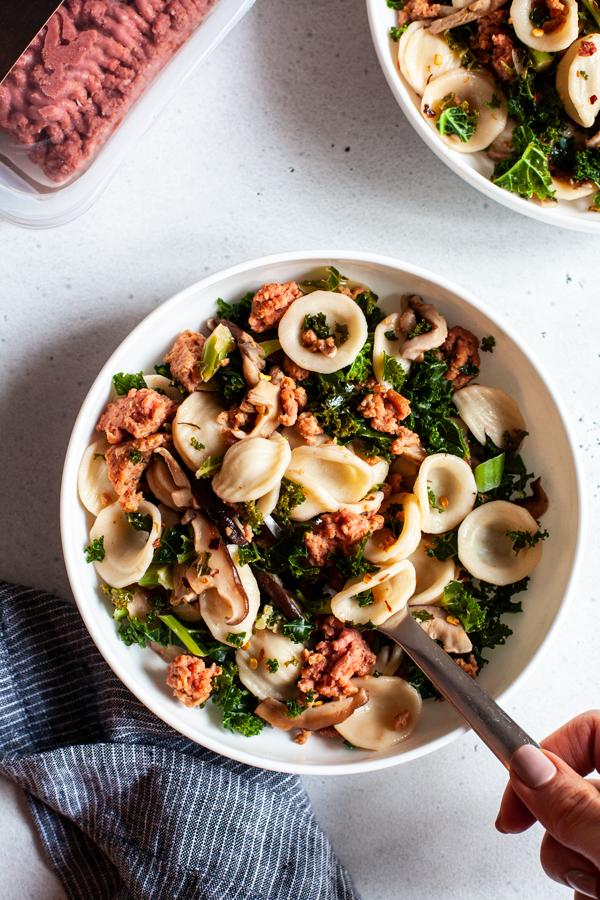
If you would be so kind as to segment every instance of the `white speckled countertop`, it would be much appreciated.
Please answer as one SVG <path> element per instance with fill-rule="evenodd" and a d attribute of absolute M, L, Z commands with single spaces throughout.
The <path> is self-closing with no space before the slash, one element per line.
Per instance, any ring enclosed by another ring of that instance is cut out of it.
<path fill-rule="evenodd" d="M 573 418 L 583 450 L 591 510 L 586 562 L 595 558 L 599 519 L 596 508 L 600 471 L 596 449 L 600 408 L 597 389 L 600 371 L 596 318 L 598 238 L 544 226 L 495 205 L 465 185 L 430 153 L 403 118 L 382 76 L 371 44 L 363 0 L 261 0 L 189 82 L 131 156 L 95 207 L 78 221 L 55 231 L 26 232 L 0 222 L 0 289 L 2 393 L 0 576 L 70 596 L 60 545 L 58 514 L 61 467 L 72 423 L 91 382 L 110 353 L 137 322 L 163 300 L 204 275 L 241 260 L 283 250 L 332 247 L 366 249 L 411 261 L 460 283 L 498 310 L 526 339 L 555 378 Z M 569 891 L 547 880 L 538 865 L 539 828 L 521 837 L 500 836 L 493 825 L 506 775 L 498 763 L 472 734 L 446 748 L 406 765 L 361 776 L 304 779 L 318 817 L 365 900 L 493 900 L 567 898 Z M 598 593 L 597 578 L 585 563 L 569 622 L 508 711 L 538 739 L 578 712 L 596 705 L 600 686 L 595 621 Z M 57 900 L 65 897 L 46 861 L 21 793 L 0 779 L 0 900 Z"/>

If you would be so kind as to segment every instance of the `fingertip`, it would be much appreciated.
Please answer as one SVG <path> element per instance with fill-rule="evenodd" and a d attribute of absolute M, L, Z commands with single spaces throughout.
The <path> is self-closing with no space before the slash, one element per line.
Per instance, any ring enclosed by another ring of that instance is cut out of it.
<path fill-rule="evenodd" d="M 511 761 L 511 773 L 513 773 L 530 788 L 537 789 L 548 783 L 557 773 L 557 768 L 549 757 L 540 749 L 532 744 L 527 744 L 518 748 L 513 755 Z"/>
<path fill-rule="evenodd" d="M 499 815 L 495 822 L 495 827 L 497 831 L 503 834 L 507 834 L 508 833 L 502 825 L 501 820 Z"/>

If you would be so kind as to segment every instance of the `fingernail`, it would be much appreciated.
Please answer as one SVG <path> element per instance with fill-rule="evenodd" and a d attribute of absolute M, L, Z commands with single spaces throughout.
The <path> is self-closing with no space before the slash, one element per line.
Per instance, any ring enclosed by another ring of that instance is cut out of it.
<path fill-rule="evenodd" d="M 532 788 L 537 788 L 545 784 L 554 777 L 557 771 L 551 760 L 539 749 L 531 744 L 527 744 L 518 748 L 513 755 L 511 761 L 511 769 L 523 781 Z"/>
<path fill-rule="evenodd" d="M 574 890 L 592 898 L 598 898 L 598 878 L 596 874 L 577 869 L 571 869 L 566 873 L 565 878 L 568 885 Z"/>

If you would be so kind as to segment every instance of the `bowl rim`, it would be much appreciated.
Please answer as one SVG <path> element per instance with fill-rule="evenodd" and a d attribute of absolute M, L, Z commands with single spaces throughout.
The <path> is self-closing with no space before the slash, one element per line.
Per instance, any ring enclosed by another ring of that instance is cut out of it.
<path fill-rule="evenodd" d="M 423 119 L 411 100 L 403 78 L 392 62 L 390 51 L 390 39 L 387 31 L 382 31 L 380 17 L 386 13 L 378 8 L 380 4 L 385 5 L 385 0 L 366 0 L 367 10 L 371 34 L 380 66 L 395 98 L 407 119 L 421 138 L 435 154 L 442 161 L 456 174 L 477 190 L 493 200 L 521 214 L 546 224 L 592 234 L 600 234 L 600 214 L 591 213 L 574 210 L 572 214 L 563 213 L 560 207 L 545 208 L 516 194 L 507 191 L 494 184 L 483 175 L 471 168 L 462 157 L 469 155 L 454 152 L 439 140 Z"/>
<path fill-rule="evenodd" d="M 99 385 L 105 386 L 114 369 L 112 359 L 122 353 L 124 345 L 134 344 L 139 333 L 152 326 L 153 320 L 162 318 L 166 310 L 184 301 L 187 296 L 216 285 L 224 279 L 241 274 L 250 274 L 255 268 L 322 259 L 337 260 L 388 267 L 429 281 L 454 294 L 488 317 L 503 330 L 525 355 L 542 380 L 561 418 L 573 462 L 578 510 L 576 526 L 576 546 L 567 587 L 555 618 L 544 640 L 530 661 L 505 691 L 495 699 L 500 705 L 505 704 L 537 666 L 551 645 L 566 616 L 578 580 L 583 558 L 587 520 L 587 497 L 585 491 L 585 479 L 578 440 L 565 405 L 547 371 L 512 326 L 485 303 L 466 290 L 444 277 L 418 266 L 384 255 L 361 251 L 317 249 L 276 253 L 244 261 L 213 273 L 188 286 L 160 304 L 137 324 L 112 353 L 94 380 L 82 404 L 73 427 L 64 462 L 60 496 L 60 526 L 63 554 L 69 580 L 77 606 L 91 638 L 107 663 L 116 675 L 147 709 L 175 730 L 201 746 L 242 763 L 269 770 L 305 775 L 336 775 L 359 774 L 389 767 L 418 758 L 444 746 L 470 730 L 464 723 L 427 744 L 390 757 L 327 765 L 268 760 L 251 750 L 226 748 L 209 736 L 201 742 L 192 728 L 186 729 L 174 714 L 158 713 L 147 704 L 133 674 L 116 657 L 114 635 L 96 630 L 91 613 L 84 599 L 86 593 L 79 577 L 79 553 L 69 542 L 68 504 L 77 485 L 77 472 L 79 465 L 79 428 L 89 401 Z"/>

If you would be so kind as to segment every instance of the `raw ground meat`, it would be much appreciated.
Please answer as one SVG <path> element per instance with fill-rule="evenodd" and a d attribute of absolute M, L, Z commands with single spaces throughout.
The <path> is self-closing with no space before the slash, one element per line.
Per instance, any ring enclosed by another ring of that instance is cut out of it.
<path fill-rule="evenodd" d="M 80 170 L 92 157 L 100 145 L 115 129 L 138 97 L 189 36 L 215 0 L 65 0 L 19 60 L 0 88 L 0 127 L 28 149 L 28 155 L 53 182 L 62 182 Z"/>

